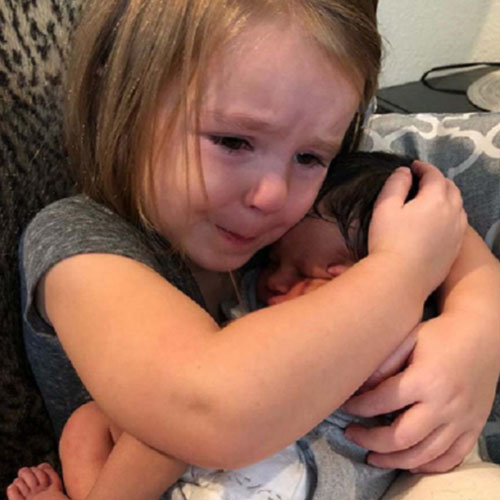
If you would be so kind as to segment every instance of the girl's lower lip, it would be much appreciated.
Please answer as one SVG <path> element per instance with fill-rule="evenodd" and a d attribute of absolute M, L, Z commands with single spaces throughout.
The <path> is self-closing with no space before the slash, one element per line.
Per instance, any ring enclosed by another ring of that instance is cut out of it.
<path fill-rule="evenodd" d="M 254 241 L 255 241 L 256 237 L 254 237 L 248 238 L 232 232 L 219 226 L 216 226 L 219 231 L 225 239 L 233 243 L 240 244 L 248 244 Z"/>

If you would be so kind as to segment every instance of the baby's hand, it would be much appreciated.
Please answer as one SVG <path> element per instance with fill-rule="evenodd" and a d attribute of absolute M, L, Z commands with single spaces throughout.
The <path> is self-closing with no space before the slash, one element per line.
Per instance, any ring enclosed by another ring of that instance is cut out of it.
<path fill-rule="evenodd" d="M 369 254 L 387 254 L 391 259 L 401 262 L 411 271 L 415 281 L 413 285 L 426 297 L 445 279 L 458 253 L 461 246 L 467 220 L 462 204 L 462 200 L 459 190 L 452 181 L 446 179 L 436 167 L 420 162 L 414 162 L 414 170 L 420 177 L 419 191 L 416 197 L 407 203 L 405 201 L 411 182 L 410 170 L 406 168 L 398 169 L 388 180 L 376 202 L 369 232 Z"/>

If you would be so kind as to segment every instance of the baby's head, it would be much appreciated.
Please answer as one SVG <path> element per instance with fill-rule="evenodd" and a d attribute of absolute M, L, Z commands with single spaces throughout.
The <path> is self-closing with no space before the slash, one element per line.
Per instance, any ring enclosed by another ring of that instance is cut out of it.
<path fill-rule="evenodd" d="M 314 199 L 324 176 L 325 168 L 297 183 L 298 189 L 282 194 L 274 182 L 272 196 L 288 196 L 261 208 L 252 197 L 261 181 L 276 180 L 277 169 L 295 162 L 302 167 L 326 164 L 340 151 L 344 135 L 353 140 L 360 116 L 375 91 L 381 52 L 373 0 L 89 0 L 85 4 L 82 20 L 74 38 L 74 52 L 68 78 L 67 132 L 69 152 L 77 169 L 80 188 L 92 198 L 111 207 L 127 220 L 154 228 L 205 269 L 225 267 L 214 255 L 223 255 L 228 244 L 236 244 L 240 250 L 226 252 L 227 269 L 243 264 L 257 249 L 268 244 L 300 220 Z M 297 72 L 309 86 L 308 99 L 292 98 L 289 89 Z M 270 87 L 256 104 L 252 77 L 258 77 Z M 213 155 L 207 154 L 208 148 L 217 149 L 217 176 L 213 175 Z M 283 53 L 288 65 L 272 63 L 273 53 Z M 249 64 L 265 56 L 270 60 L 266 66 Z M 284 130 L 282 123 L 298 123 L 295 131 Z M 308 114 L 315 113 L 317 120 L 308 122 Z M 207 255 L 199 255 L 199 248 L 209 249 Z M 292 47 L 301 49 L 293 60 Z M 244 154 L 252 151 L 251 164 Z M 281 93 L 268 99 L 273 90 Z M 293 211 L 288 200 L 295 199 Z M 262 123 L 268 127 L 264 137 Z M 258 75 L 248 75 L 254 68 Z M 253 111 L 249 121 L 247 110 Z M 230 200 L 227 191 L 234 192 Z"/>
<path fill-rule="evenodd" d="M 412 158 L 383 152 L 359 152 L 339 156 L 334 160 L 315 204 L 314 211 L 300 222 L 269 249 L 268 261 L 258 279 L 258 297 L 264 303 L 273 304 L 307 292 L 341 274 L 356 262 L 368 255 L 368 231 L 375 201 L 389 176 L 400 166 L 411 166 Z M 418 190 L 418 179 L 414 173 L 412 186 L 407 199 L 413 198 Z"/>

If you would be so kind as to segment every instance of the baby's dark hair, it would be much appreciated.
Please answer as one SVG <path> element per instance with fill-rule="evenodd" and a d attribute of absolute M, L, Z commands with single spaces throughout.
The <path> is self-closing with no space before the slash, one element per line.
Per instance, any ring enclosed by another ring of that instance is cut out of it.
<path fill-rule="evenodd" d="M 368 255 L 368 231 L 375 202 L 388 177 L 399 167 L 403 166 L 410 167 L 414 160 L 410 157 L 384 152 L 356 152 L 339 155 L 332 163 L 326 179 L 320 191 L 314 206 L 314 214 L 326 220 L 334 220 L 337 224 L 355 261 Z M 411 199 L 417 194 L 419 179 L 412 170 L 413 182 L 406 201 Z"/>

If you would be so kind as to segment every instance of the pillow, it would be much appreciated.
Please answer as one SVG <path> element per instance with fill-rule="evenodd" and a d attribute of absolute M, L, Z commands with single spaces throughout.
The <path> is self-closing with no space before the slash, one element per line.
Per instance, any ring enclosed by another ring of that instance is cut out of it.
<path fill-rule="evenodd" d="M 367 151 L 382 150 L 409 155 L 435 165 L 457 184 L 461 191 L 470 223 L 483 238 L 498 258 L 500 258 L 500 113 L 441 114 L 426 114 L 405 115 L 395 114 L 373 115 L 367 125 L 360 148 Z"/>

